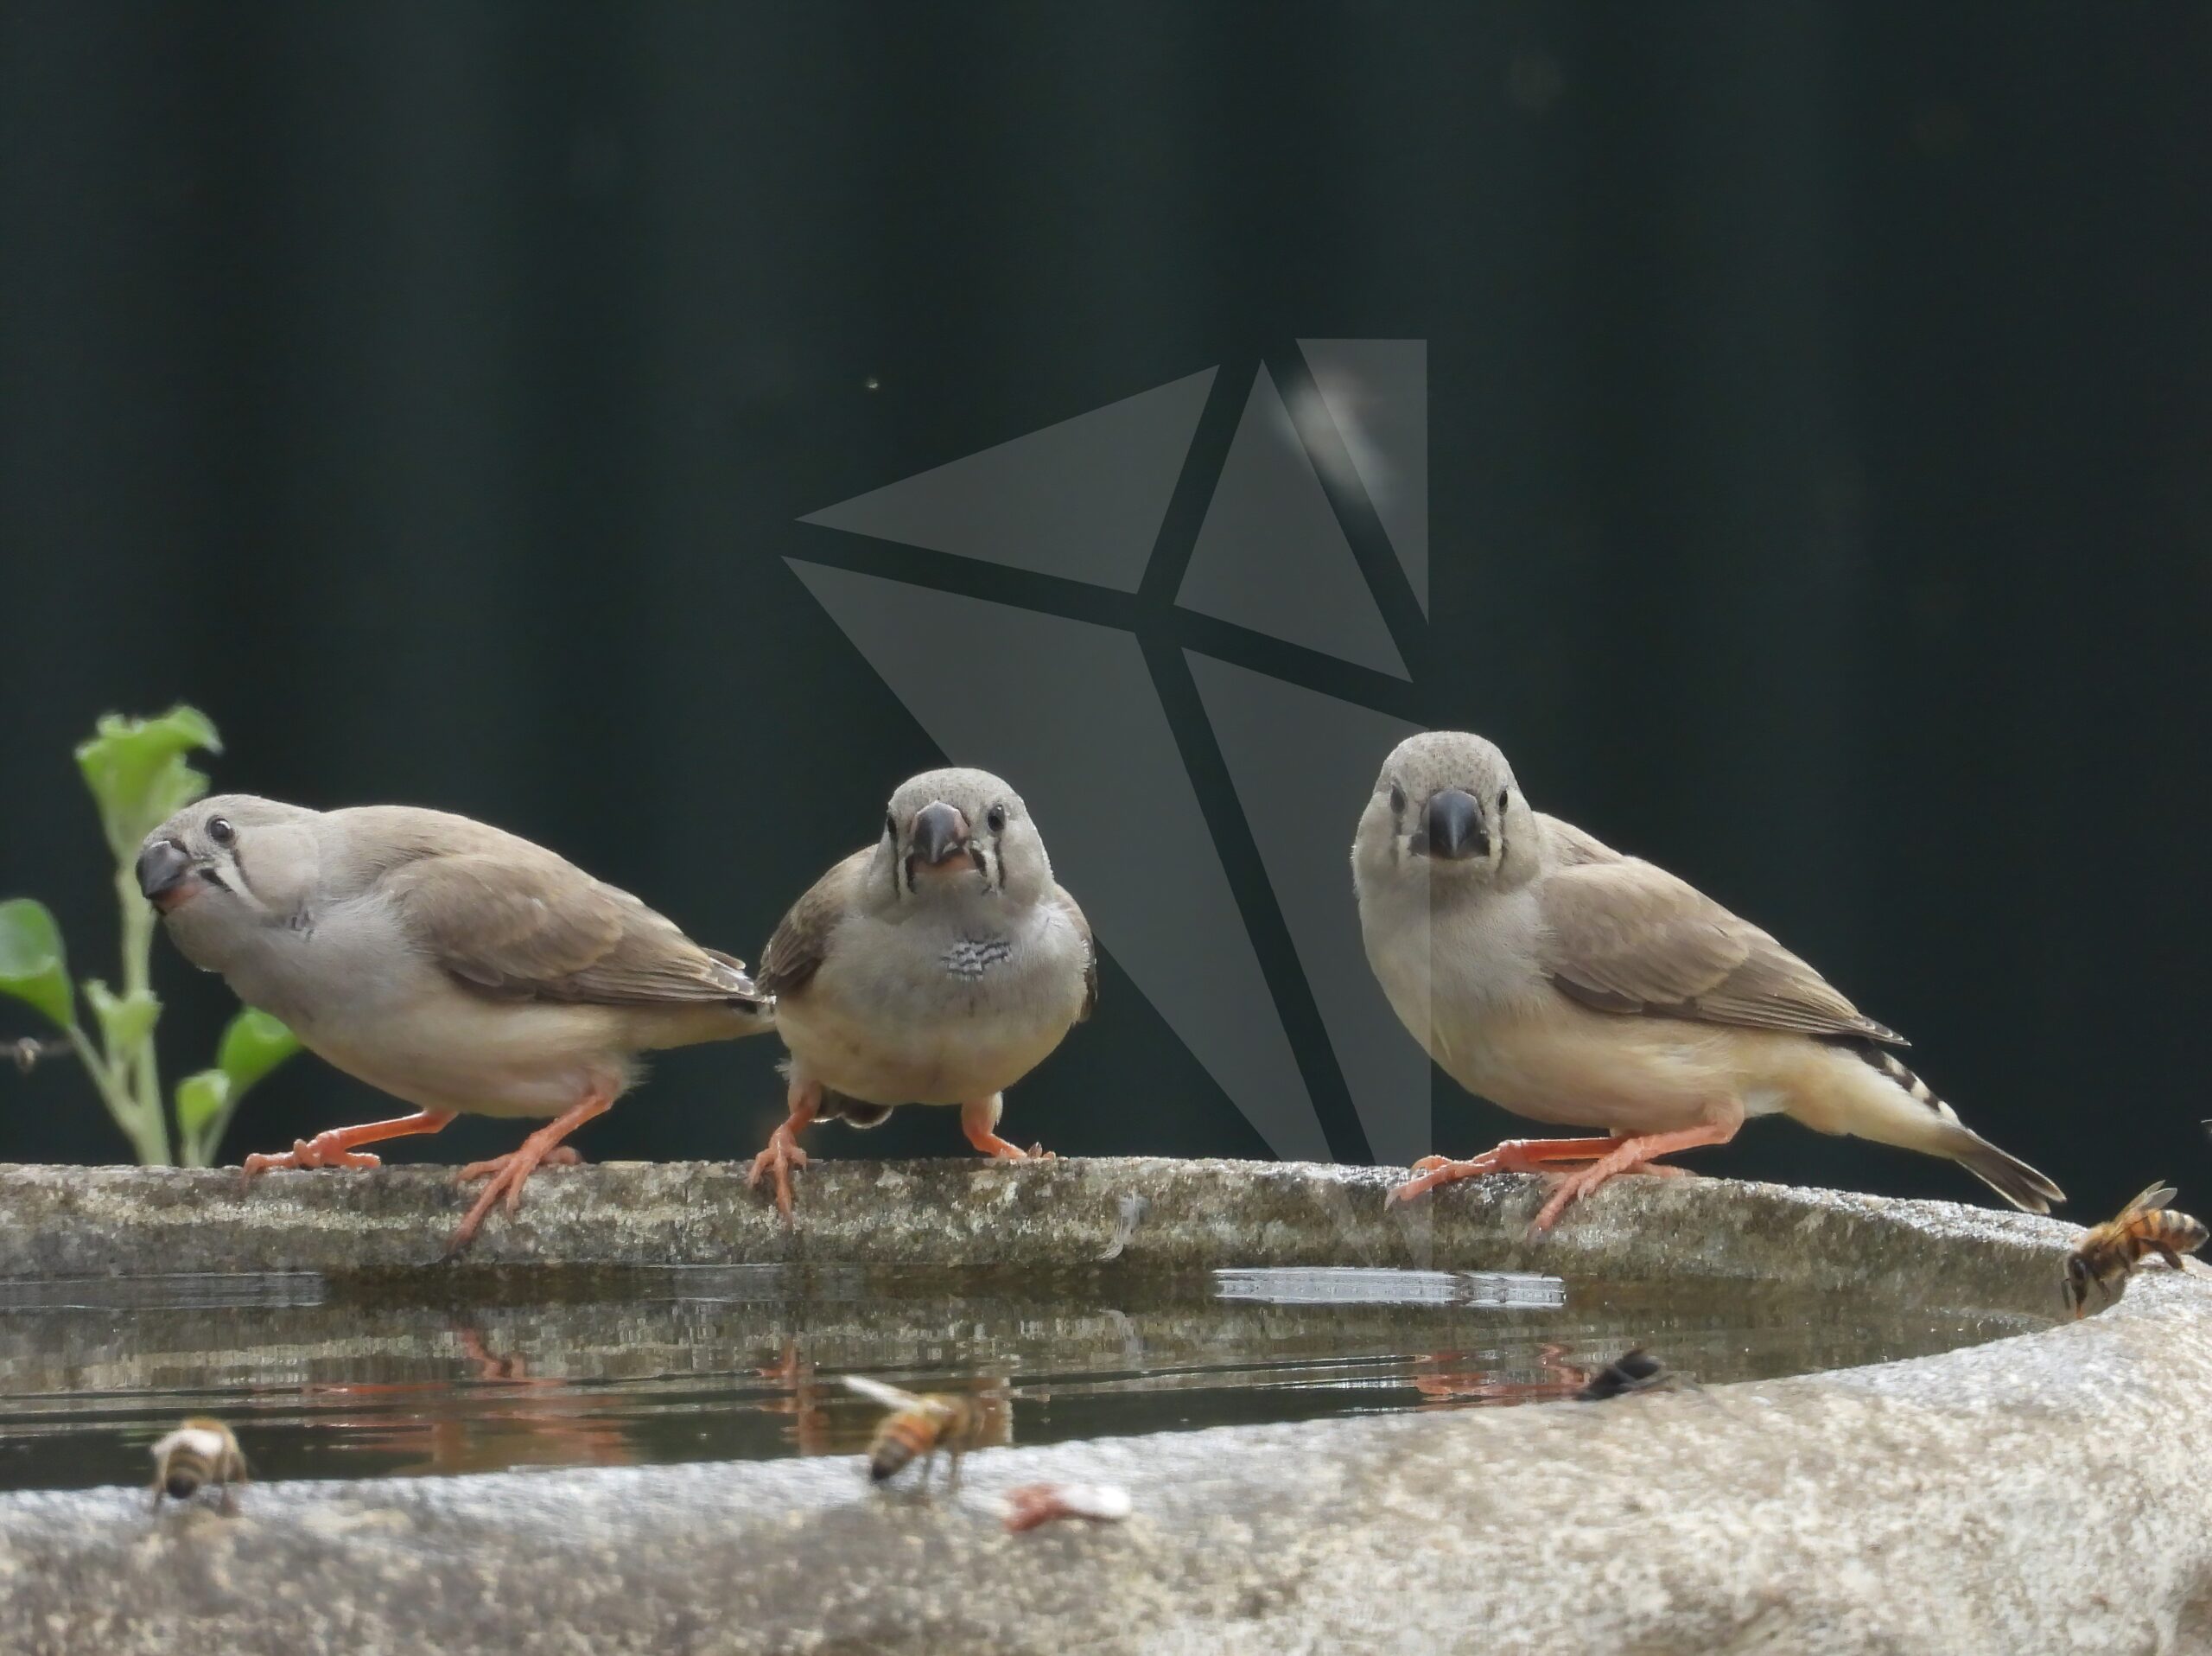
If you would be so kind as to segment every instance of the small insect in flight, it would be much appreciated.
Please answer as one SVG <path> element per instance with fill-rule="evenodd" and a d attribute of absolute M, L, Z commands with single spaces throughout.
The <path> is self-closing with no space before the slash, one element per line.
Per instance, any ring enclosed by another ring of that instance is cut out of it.
<path fill-rule="evenodd" d="M 2177 1191 L 2172 1187 L 2156 1182 L 2133 1200 L 2114 1219 L 2090 1228 L 2077 1244 L 2065 1264 L 2064 1300 L 2076 1320 L 2085 1315 L 2092 1296 L 2116 1299 L 2125 1291 L 2125 1281 L 2144 1258 L 2155 1253 L 2177 1270 L 2183 1268 L 2182 1254 L 2194 1252 L 2207 1241 L 2208 1227 L 2198 1220 L 2169 1208 Z"/>
<path fill-rule="evenodd" d="M 843 1383 L 851 1390 L 890 1410 L 877 1428 L 868 1450 L 868 1475 L 878 1484 L 893 1477 L 918 1455 L 922 1456 L 921 1486 L 925 1487 L 938 1452 L 943 1448 L 949 1455 L 948 1490 L 958 1487 L 961 1457 L 981 1436 L 982 1410 L 974 1398 L 940 1393 L 913 1394 L 862 1375 L 845 1375 Z"/>
<path fill-rule="evenodd" d="M 1611 1364 L 1592 1374 L 1576 1395 L 1579 1400 L 1591 1401 L 1605 1400 L 1632 1392 L 1672 1387 L 1680 1382 L 1659 1360 L 1640 1347 L 1630 1350 Z"/>
<path fill-rule="evenodd" d="M 151 1446 L 156 1468 L 152 1486 L 152 1509 L 158 1511 L 164 1495 L 181 1502 L 189 1500 L 207 1487 L 219 1490 L 219 1507 L 226 1513 L 235 1511 L 235 1487 L 249 1481 L 246 1462 L 231 1430 L 218 1419 L 202 1417 L 188 1418 Z"/>

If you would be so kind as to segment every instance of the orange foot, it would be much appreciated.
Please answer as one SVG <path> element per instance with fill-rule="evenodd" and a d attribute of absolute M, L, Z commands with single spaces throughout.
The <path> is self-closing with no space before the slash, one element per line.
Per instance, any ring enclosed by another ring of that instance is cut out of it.
<path fill-rule="evenodd" d="M 523 1186 L 541 1164 L 573 1165 L 582 1160 L 574 1150 L 561 1143 L 563 1137 L 612 1107 L 613 1089 L 596 1086 L 582 1101 L 528 1137 L 515 1152 L 465 1166 L 456 1176 L 456 1182 L 466 1184 L 482 1178 L 487 1181 L 448 1245 L 448 1258 L 468 1245 L 493 1205 L 503 1198 L 510 1219 L 518 1212 Z"/>
<path fill-rule="evenodd" d="M 1393 1188 L 1387 1200 L 1390 1202 L 1405 1201 L 1452 1181 L 1496 1173 L 1544 1173 L 1558 1162 L 1592 1162 L 1616 1150 L 1625 1140 L 1610 1137 L 1594 1138 L 1505 1141 L 1487 1153 L 1459 1162 L 1433 1154 L 1412 1164 L 1415 1177 Z"/>
<path fill-rule="evenodd" d="M 254 1153 L 244 1159 L 244 1177 L 248 1181 L 265 1171 L 281 1169 L 373 1169 L 381 1165 L 378 1156 L 353 1150 L 353 1146 L 398 1137 L 437 1132 L 454 1119 L 454 1111 L 427 1110 L 412 1116 L 325 1131 L 311 1140 L 296 1140 L 291 1152 L 273 1154 Z"/>
<path fill-rule="evenodd" d="M 1655 1164 L 1653 1158 L 1679 1150 L 1725 1143 L 1733 1137 L 1738 1123 L 1708 1124 L 1668 1133 L 1624 1137 L 1519 1141 L 1508 1141 L 1485 1155 L 1459 1162 L 1431 1156 L 1414 1164 L 1418 1176 L 1390 1192 L 1389 1201 L 1403 1201 L 1455 1180 L 1497 1172 L 1523 1172 L 1553 1174 L 1552 1192 L 1529 1227 L 1532 1237 L 1549 1230 L 1568 1207 L 1622 1174 L 1641 1172 L 1666 1176 L 1681 1175 L 1685 1169 Z M 1587 1162 L 1572 1172 L 1554 1174 L 1553 1163 Z"/>
<path fill-rule="evenodd" d="M 972 1147 L 995 1159 L 1017 1162 L 1055 1158 L 1039 1144 L 1025 1150 L 997 1136 L 995 1130 L 1002 1105 L 1002 1095 L 994 1095 L 987 1099 L 970 1102 L 962 1105 L 962 1127 Z"/>
<path fill-rule="evenodd" d="M 817 1085 L 793 1082 L 788 1093 L 787 1118 L 772 1131 L 768 1145 L 755 1156 L 747 1178 L 748 1188 L 757 1188 L 764 1176 L 773 1175 L 776 1204 L 785 1226 L 793 1224 L 793 1202 L 789 1175 L 794 1169 L 803 1169 L 810 1163 L 808 1155 L 797 1143 L 797 1134 L 814 1120 L 820 1105 L 821 1090 Z"/>

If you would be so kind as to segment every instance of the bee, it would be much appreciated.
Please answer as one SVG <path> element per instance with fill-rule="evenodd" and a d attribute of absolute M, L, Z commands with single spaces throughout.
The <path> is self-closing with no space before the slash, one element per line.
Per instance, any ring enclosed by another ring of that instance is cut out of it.
<path fill-rule="evenodd" d="M 880 1484 L 893 1477 L 918 1455 L 924 1462 L 919 1482 L 925 1487 L 938 1449 L 949 1453 L 948 1490 L 958 1487 L 961 1457 L 981 1436 L 984 1412 L 976 1398 L 939 1393 L 916 1395 L 861 1375 L 845 1375 L 843 1383 L 851 1390 L 889 1409 L 875 1432 L 867 1452 L 870 1479 Z"/>
<path fill-rule="evenodd" d="M 1679 1381 L 1659 1360 L 1640 1347 L 1630 1350 L 1611 1364 L 1592 1374 L 1576 1396 L 1580 1400 L 1591 1401 L 1605 1400 L 1632 1392 L 1675 1386 Z"/>
<path fill-rule="evenodd" d="M 233 1434 L 224 1424 L 210 1417 L 190 1417 L 151 1446 L 156 1468 L 152 1486 L 152 1507 L 158 1512 L 163 1495 L 181 1502 L 191 1499 L 207 1486 L 219 1489 L 219 1508 L 226 1513 L 235 1511 L 234 1487 L 248 1481 L 247 1464 Z"/>
<path fill-rule="evenodd" d="M 2176 1270 L 2183 1268 L 2182 1254 L 2194 1252 L 2207 1241 L 2208 1227 L 2198 1220 L 2168 1208 L 2177 1192 L 2173 1187 L 2156 1182 L 2133 1201 L 2114 1219 L 2090 1228 L 2081 1239 L 2065 1264 L 2064 1300 L 2075 1318 L 2082 1316 L 2093 1295 L 2119 1298 L 2128 1276 L 2145 1256 L 2157 1253 Z"/>

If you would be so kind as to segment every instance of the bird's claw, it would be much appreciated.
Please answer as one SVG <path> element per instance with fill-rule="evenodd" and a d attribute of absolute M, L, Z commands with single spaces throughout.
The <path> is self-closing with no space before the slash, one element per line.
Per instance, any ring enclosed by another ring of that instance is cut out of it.
<path fill-rule="evenodd" d="M 747 1181 L 749 1188 L 757 1188 L 764 1175 L 773 1175 L 775 1201 L 785 1226 L 794 1223 L 792 1194 L 789 1179 L 790 1171 L 807 1168 L 810 1161 L 808 1155 L 781 1126 L 772 1136 L 768 1145 L 755 1156 Z"/>
<path fill-rule="evenodd" d="M 381 1167 L 381 1158 L 373 1153 L 347 1150 L 335 1141 L 335 1135 L 321 1135 L 312 1140 L 296 1140 L 292 1151 L 275 1154 L 254 1153 L 245 1157 L 242 1177 L 248 1181 L 264 1172 L 279 1169 L 307 1169 L 329 1168 L 349 1169 L 368 1169 Z"/>

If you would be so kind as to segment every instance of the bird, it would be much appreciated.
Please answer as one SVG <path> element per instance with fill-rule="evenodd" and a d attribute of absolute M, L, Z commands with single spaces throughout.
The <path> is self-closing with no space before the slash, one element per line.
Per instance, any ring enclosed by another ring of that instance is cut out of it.
<path fill-rule="evenodd" d="M 1978 1135 L 1894 1054 L 1904 1038 L 1861 1013 L 1802 959 L 1673 874 L 1532 807 L 1498 747 L 1472 733 L 1430 731 L 1408 737 L 1389 754 L 1359 820 L 1351 857 L 1365 954 L 1395 1011 L 1437 1064 L 1463 1087 L 1527 1118 L 1601 1130 L 1605 1137 L 1508 1141 L 1471 1160 L 1424 1157 L 1390 1197 L 1402 1201 L 1452 1181 L 1501 1171 L 1541 1173 L 1563 1169 L 1531 1230 L 1548 1230 L 1567 1207 L 1623 1172 L 1680 1173 L 1655 1156 L 1731 1140 L 1747 1118 L 1783 1112 L 1810 1127 L 1953 1158 L 2018 1208 L 2042 1213 L 2064 1196 L 2050 1179 Z"/>
<path fill-rule="evenodd" d="M 762 952 L 758 984 L 777 998 L 777 1028 L 788 1052 L 788 1115 L 753 1162 L 750 1183 L 772 1178 L 777 1205 L 787 1224 L 792 1218 L 790 1173 L 808 1164 L 796 1136 L 817 1118 L 838 1118 L 858 1128 L 879 1125 L 899 1105 L 958 1105 L 967 1140 L 988 1156 L 1016 1162 L 1050 1154 L 1036 1147 L 1026 1152 L 996 1134 L 1005 1092 L 1048 1056 L 1096 1004 L 1098 961 L 1090 927 L 1076 901 L 1056 882 L 1042 838 L 1023 800 L 1003 780 L 981 770 L 948 767 L 910 778 L 890 798 L 878 840 L 838 862 L 789 910 Z"/>
<path fill-rule="evenodd" d="M 337 1068 L 417 1107 L 412 1115 L 325 1131 L 283 1153 L 247 1156 L 246 1178 L 273 1169 L 374 1168 L 379 1160 L 359 1145 L 444 1129 L 458 1113 L 554 1118 L 513 1152 L 462 1168 L 461 1182 L 486 1181 L 448 1250 L 467 1246 L 497 1201 L 516 1213 L 524 1182 L 541 1162 L 574 1163 L 566 1137 L 609 1108 L 635 1080 L 641 1052 L 760 1033 L 772 1028 L 772 1003 L 734 957 L 700 946 L 671 920 L 537 844 L 467 817 L 406 806 L 366 806 L 322 812 L 247 794 L 209 797 L 175 813 L 146 837 L 135 865 L 138 884 L 180 951 L 196 966 L 221 974 L 241 999 L 285 1022 L 305 1046 Z"/>

